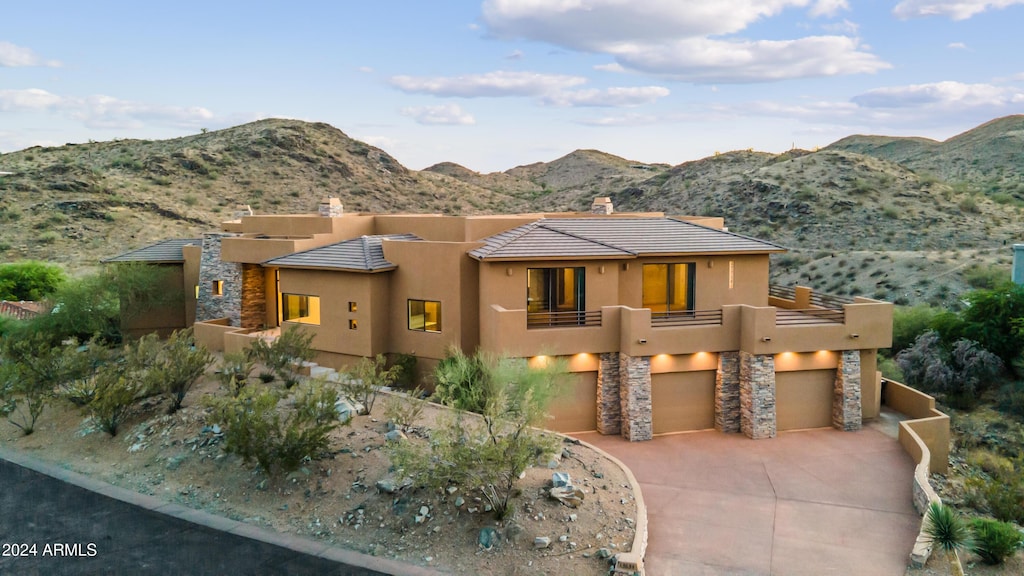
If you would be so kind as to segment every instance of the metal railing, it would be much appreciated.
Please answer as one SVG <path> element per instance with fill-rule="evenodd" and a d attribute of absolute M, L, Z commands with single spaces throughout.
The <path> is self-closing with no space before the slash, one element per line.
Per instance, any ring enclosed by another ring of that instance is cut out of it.
<path fill-rule="evenodd" d="M 810 304 L 812 305 L 830 309 L 841 309 L 846 304 L 850 304 L 854 303 L 854 299 L 836 295 L 824 294 L 813 290 L 810 295 Z M 782 286 L 778 285 L 769 285 L 769 295 L 777 298 L 795 301 L 795 287 Z"/>
<path fill-rule="evenodd" d="M 845 309 L 832 309 L 816 308 L 814 309 L 803 309 L 799 310 L 783 309 L 776 309 L 776 326 L 782 326 L 817 325 L 835 323 L 841 324 L 845 323 Z"/>
<path fill-rule="evenodd" d="M 533 312 L 527 313 L 527 329 L 550 328 L 577 327 L 597 327 L 601 326 L 602 318 L 602 313 L 599 309 L 594 311 L 575 311 L 553 312 Z"/>
<path fill-rule="evenodd" d="M 652 327 L 679 326 L 697 326 L 722 325 L 722 309 L 718 310 L 699 310 L 656 312 L 652 311 L 651 318 Z"/>

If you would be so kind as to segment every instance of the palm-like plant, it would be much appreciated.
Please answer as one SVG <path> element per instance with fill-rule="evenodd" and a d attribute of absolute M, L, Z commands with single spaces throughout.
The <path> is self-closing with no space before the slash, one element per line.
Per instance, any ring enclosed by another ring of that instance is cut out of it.
<path fill-rule="evenodd" d="M 959 549 L 969 549 L 972 542 L 972 535 L 967 524 L 955 510 L 937 501 L 933 501 L 929 505 L 923 530 L 925 536 L 934 546 L 938 546 L 945 552 L 952 573 L 956 576 L 963 576 L 964 572 L 958 554 Z"/>

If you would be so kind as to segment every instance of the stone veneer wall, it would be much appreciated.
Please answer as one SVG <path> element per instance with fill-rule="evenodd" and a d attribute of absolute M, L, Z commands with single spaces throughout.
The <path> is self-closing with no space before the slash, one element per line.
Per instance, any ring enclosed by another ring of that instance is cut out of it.
<path fill-rule="evenodd" d="M 243 264 L 241 282 L 240 321 L 242 328 L 262 328 L 267 324 L 266 313 L 265 271 L 263 267 L 255 264 Z"/>
<path fill-rule="evenodd" d="M 833 426 L 838 429 L 846 431 L 860 430 L 862 426 L 861 369 L 860 350 L 848 350 L 841 353 L 838 362 L 833 401 Z"/>
<path fill-rule="evenodd" d="M 776 436 L 776 394 L 774 357 L 770 355 L 756 355 L 740 350 L 740 397 L 741 431 L 752 439 L 772 438 Z"/>
<path fill-rule="evenodd" d="M 601 353 L 598 370 L 597 393 L 597 429 L 599 433 L 607 435 L 620 434 L 621 430 L 621 411 L 619 353 Z"/>
<path fill-rule="evenodd" d="M 620 378 L 619 387 L 621 407 L 621 435 L 630 441 L 638 441 L 651 440 L 653 431 L 652 420 L 652 407 L 650 363 L 649 357 L 634 357 L 620 352 L 619 357 L 619 368 Z"/>
<path fill-rule="evenodd" d="M 242 266 L 238 263 L 221 261 L 221 243 L 223 238 L 233 236 L 233 234 L 216 233 L 206 233 L 203 238 L 199 278 L 199 291 L 196 316 L 196 321 L 204 321 L 222 318 L 228 318 L 231 326 L 241 327 L 241 321 Z M 223 293 L 219 296 L 213 295 L 212 287 L 215 280 L 223 280 Z"/>
<path fill-rule="evenodd" d="M 721 432 L 732 433 L 741 431 L 740 388 L 740 365 L 739 352 L 735 351 L 720 352 L 715 385 L 715 429 Z"/>

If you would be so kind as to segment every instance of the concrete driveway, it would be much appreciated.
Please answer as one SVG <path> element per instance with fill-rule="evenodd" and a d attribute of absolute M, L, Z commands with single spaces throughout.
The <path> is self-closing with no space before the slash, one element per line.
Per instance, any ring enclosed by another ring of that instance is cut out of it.
<path fill-rule="evenodd" d="M 825 575 L 902 576 L 921 521 L 911 504 L 912 461 L 895 440 L 872 428 L 853 433 L 823 429 L 780 433 L 775 439 L 753 441 L 742 435 L 710 431 L 663 436 L 647 442 L 630 443 L 619 437 L 590 433 L 576 435 L 614 455 L 631 468 L 640 484 L 648 510 L 649 542 L 645 564 L 651 575 L 738 575 L 821 576 Z"/>

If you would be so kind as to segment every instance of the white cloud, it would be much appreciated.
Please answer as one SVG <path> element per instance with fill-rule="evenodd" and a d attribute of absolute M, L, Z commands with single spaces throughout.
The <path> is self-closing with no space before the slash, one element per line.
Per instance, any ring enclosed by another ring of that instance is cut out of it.
<path fill-rule="evenodd" d="M 849 6 L 847 0 L 817 0 L 808 12 L 812 17 L 833 16 L 843 10 L 849 10 Z"/>
<path fill-rule="evenodd" d="M 1002 87 L 989 84 L 968 84 L 952 81 L 893 87 L 878 88 L 855 97 L 851 100 L 861 107 L 877 109 L 927 108 L 945 110 L 962 110 L 967 108 L 1006 109 L 1024 104 L 1024 91 L 1011 87 Z"/>
<path fill-rule="evenodd" d="M 821 28 L 828 32 L 845 35 L 854 36 L 859 32 L 859 26 L 858 24 L 847 19 L 844 19 L 840 22 L 835 22 L 822 24 Z M 863 51 L 869 48 L 865 45 L 861 45 L 860 47 Z"/>
<path fill-rule="evenodd" d="M 615 87 L 604 89 L 593 89 L 565 91 L 543 97 L 543 103 L 558 106 L 597 107 L 632 107 L 651 103 L 670 94 L 669 89 L 659 86 L 649 86 L 645 87 Z"/>
<path fill-rule="evenodd" d="M 474 117 L 470 114 L 463 111 L 459 106 L 452 104 L 434 106 L 407 107 L 400 110 L 401 114 L 412 118 L 418 123 L 428 125 L 472 125 L 476 122 Z"/>
<path fill-rule="evenodd" d="M 967 49 L 967 45 L 965 43 L 961 42 L 954 42 L 947 45 L 947 47 L 951 49 Z"/>
<path fill-rule="evenodd" d="M 524 53 L 520 50 L 517 49 L 512 51 L 512 52 L 505 56 L 505 59 L 512 60 L 520 60 L 524 57 Z"/>
<path fill-rule="evenodd" d="M 871 54 L 859 50 L 857 40 L 843 36 L 816 36 L 792 40 L 731 41 L 702 38 L 687 39 L 655 46 L 639 44 L 619 47 L 618 61 L 626 68 L 681 80 L 703 83 L 727 83 L 758 82 L 817 76 L 831 76 L 854 73 L 870 73 L 892 67 Z"/>
<path fill-rule="evenodd" d="M 1024 0 L 904 0 L 894 7 L 893 14 L 897 17 L 903 19 L 937 16 L 945 16 L 953 20 L 964 20 L 990 9 L 1002 9 L 1013 5 L 1024 4 Z"/>
<path fill-rule="evenodd" d="M 622 65 L 617 62 L 613 62 L 611 63 L 595 65 L 594 64 L 593 69 L 601 71 L 612 72 L 617 73 L 621 73 L 626 71 Z"/>
<path fill-rule="evenodd" d="M 4 41 L 0 41 L 0 67 L 19 67 L 38 66 L 57 67 L 61 66 L 61 62 L 54 60 L 44 60 L 28 48 L 18 46 L 12 43 Z"/>
<path fill-rule="evenodd" d="M 429 77 L 395 76 L 390 79 L 390 84 L 407 93 L 418 93 L 449 97 L 468 97 L 537 96 L 580 85 L 586 82 L 585 78 L 577 76 L 509 71 L 496 71 L 483 74 L 475 74 L 452 77 Z"/>
<path fill-rule="evenodd" d="M 826 36 L 776 40 L 743 39 L 734 36 L 757 21 L 777 15 L 787 8 L 806 8 L 810 16 L 827 16 L 848 8 L 847 0 L 651 0 L 640 2 L 621 0 L 485 0 L 481 16 L 491 33 L 498 37 L 536 40 L 579 51 L 611 55 L 622 68 L 689 81 L 756 82 L 793 78 L 874 72 L 890 66 L 871 54 L 854 38 L 843 36 Z"/>
<path fill-rule="evenodd" d="M 41 89 L 12 90 L 0 90 L 0 112 L 46 111 L 65 114 L 91 128 L 108 129 L 114 128 L 125 129 L 142 128 L 147 122 L 182 128 L 196 128 L 216 119 L 212 111 L 199 107 L 184 107 L 136 102 L 103 95 L 94 95 L 83 98 L 57 95 Z"/>

